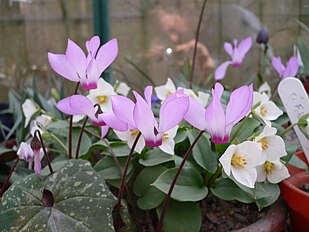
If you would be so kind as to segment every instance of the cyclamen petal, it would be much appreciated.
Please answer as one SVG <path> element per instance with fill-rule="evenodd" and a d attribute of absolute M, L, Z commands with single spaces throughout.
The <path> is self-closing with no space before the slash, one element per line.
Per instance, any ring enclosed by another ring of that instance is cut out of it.
<path fill-rule="evenodd" d="M 191 97 L 189 97 L 189 106 L 187 111 L 185 115 L 184 114 L 184 119 L 190 124 L 196 128 L 200 130 L 204 130 L 207 128 L 207 124 L 205 119 L 206 109 L 196 100 Z"/>
<path fill-rule="evenodd" d="M 291 57 L 287 63 L 286 69 L 284 70 L 282 78 L 283 76 L 283 78 L 290 77 L 295 77 L 298 71 L 298 61 L 296 56 L 292 56 L 294 57 Z"/>
<path fill-rule="evenodd" d="M 214 76 L 216 81 L 221 80 L 225 77 L 228 66 L 232 64 L 232 62 L 231 61 L 227 61 L 223 63 L 215 70 L 215 72 Z"/>
<path fill-rule="evenodd" d="M 90 53 L 93 59 L 95 57 L 98 49 L 100 45 L 100 40 L 99 36 L 93 36 L 91 39 L 86 42 L 86 47 L 88 51 L 88 53 Z"/>
<path fill-rule="evenodd" d="M 114 61 L 118 54 L 118 42 L 116 38 L 112 39 L 103 45 L 98 51 L 96 56 L 96 60 L 98 64 L 98 71 L 100 74 Z"/>
<path fill-rule="evenodd" d="M 134 106 L 135 108 L 135 103 L 131 100 L 129 98 L 122 96 L 113 96 L 112 99 L 112 109 L 115 115 L 123 121 L 127 123 L 129 126 L 134 127 L 135 127 L 135 124 L 133 116 Z"/>

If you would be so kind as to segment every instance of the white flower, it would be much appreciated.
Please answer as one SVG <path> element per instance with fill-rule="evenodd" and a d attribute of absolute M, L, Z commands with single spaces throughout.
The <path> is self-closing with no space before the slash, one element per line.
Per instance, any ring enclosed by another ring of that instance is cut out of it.
<path fill-rule="evenodd" d="M 29 123 L 32 116 L 39 110 L 36 106 L 34 102 L 30 99 L 26 99 L 24 103 L 22 105 L 22 110 L 25 117 L 25 123 L 24 127 L 27 127 Z"/>
<path fill-rule="evenodd" d="M 202 105 L 204 106 L 202 107 L 206 107 L 207 103 L 208 103 L 209 97 L 210 95 L 201 91 L 199 91 L 196 93 L 190 89 L 184 89 L 184 93 L 189 96 L 196 100 L 198 102 Z M 180 87 L 179 89 L 181 89 Z"/>
<path fill-rule="evenodd" d="M 266 125 L 271 126 L 271 122 L 269 121 L 275 120 L 281 115 L 283 114 L 283 111 L 282 111 L 278 108 L 274 102 L 270 101 L 268 96 L 265 93 L 261 94 L 257 92 L 254 92 L 254 96 L 253 105 L 257 105 L 255 104 L 259 103 L 259 105 L 254 111 L 256 115 L 264 121 Z"/>
<path fill-rule="evenodd" d="M 42 130 L 45 130 L 46 126 L 51 123 L 52 119 L 50 116 L 42 114 L 43 115 L 38 116 L 36 119 L 31 122 L 31 126 L 30 133 L 33 137 L 36 130 L 39 130 L 41 134 L 45 131 Z"/>
<path fill-rule="evenodd" d="M 24 160 L 28 161 L 33 160 L 34 154 L 32 149 L 30 145 L 24 142 L 23 141 L 20 145 L 18 150 L 17 151 L 17 155 L 20 157 L 18 158 Z"/>
<path fill-rule="evenodd" d="M 263 93 L 265 93 L 270 99 L 271 95 L 271 89 L 268 83 L 266 82 L 264 82 L 259 88 L 258 92 L 262 94 Z"/>
<path fill-rule="evenodd" d="M 114 89 L 112 85 L 107 82 L 102 78 L 100 78 L 97 85 L 97 89 L 93 89 L 89 91 L 89 95 L 86 96 L 91 100 L 93 104 L 99 104 L 103 112 L 107 112 L 111 110 L 111 97 L 117 94 Z"/>
<path fill-rule="evenodd" d="M 117 81 L 115 87 L 115 91 L 119 94 L 124 95 L 122 96 L 127 96 L 129 92 L 131 89 L 126 83 Z"/>
<path fill-rule="evenodd" d="M 169 130 L 165 133 L 164 134 L 162 140 L 162 145 L 159 146 L 159 147 L 162 151 L 171 155 L 174 155 L 174 149 L 175 145 L 174 138 L 176 136 L 178 128 L 178 126 L 175 126 L 175 127 Z"/>
<path fill-rule="evenodd" d="M 163 101 L 170 95 L 175 92 L 176 92 L 176 88 L 173 82 L 169 77 L 165 85 L 158 86 L 154 88 L 155 91 L 158 98 L 162 101 Z"/>
<path fill-rule="evenodd" d="M 275 184 L 278 183 L 287 178 L 290 176 L 288 170 L 285 165 L 282 164 L 279 158 L 278 160 L 270 161 L 267 160 L 264 164 L 261 165 L 256 168 L 257 172 L 257 180 L 258 182 L 262 182 L 266 180 L 266 179 L 271 183 Z"/>
<path fill-rule="evenodd" d="M 257 178 L 257 172 L 255 168 L 258 164 L 259 159 L 262 151 L 260 144 L 251 141 L 247 141 L 237 145 L 233 144 L 229 146 L 223 155 L 221 156 L 219 160 L 222 165 L 224 171 L 227 176 L 233 175 L 233 176 L 239 183 L 253 189 Z"/>
<path fill-rule="evenodd" d="M 165 85 L 155 87 L 154 89 L 158 98 L 163 102 L 169 95 L 175 92 L 176 92 L 176 88 L 173 82 L 169 77 Z M 187 89 L 180 87 L 177 89 L 184 89 L 184 93 L 189 96 L 196 100 L 205 107 L 207 105 L 209 97 L 209 94 L 205 93 L 201 91 L 197 91 L 197 93 L 190 89 Z"/>
<path fill-rule="evenodd" d="M 276 135 L 277 130 L 274 128 L 270 127 L 266 125 L 263 130 L 262 133 L 257 136 L 254 140 L 256 142 L 260 144 L 261 144 L 262 150 L 262 154 L 260 159 L 259 164 L 263 164 L 266 160 L 275 160 L 287 155 L 286 151 L 285 150 L 285 144 L 283 140 L 280 136 Z"/>
<path fill-rule="evenodd" d="M 123 132 L 114 130 L 114 131 L 120 140 L 125 141 L 126 141 L 129 147 L 132 148 L 132 147 L 137 136 L 139 132 L 138 130 L 130 130 Z M 145 141 L 142 135 L 139 139 L 134 150 L 138 153 L 142 153 L 141 152 L 145 146 Z"/>

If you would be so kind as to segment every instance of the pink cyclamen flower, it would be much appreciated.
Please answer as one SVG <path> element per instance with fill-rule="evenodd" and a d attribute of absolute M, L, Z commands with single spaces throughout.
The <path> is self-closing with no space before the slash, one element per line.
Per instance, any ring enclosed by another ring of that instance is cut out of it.
<path fill-rule="evenodd" d="M 192 125 L 200 130 L 206 130 L 210 133 L 212 138 L 212 142 L 219 144 L 223 144 L 228 142 L 232 128 L 237 123 L 244 117 L 248 114 L 252 106 L 253 98 L 253 85 L 243 86 L 235 90 L 231 93 L 229 101 L 226 108 L 226 112 L 225 113 L 221 101 L 221 97 L 223 93 L 224 89 L 220 83 L 217 83 L 212 91 L 212 101 L 206 109 L 200 104 L 194 100 L 195 99 L 190 98 L 190 105 L 188 110 L 184 118 Z"/>
<path fill-rule="evenodd" d="M 128 98 L 121 96 L 112 96 L 112 105 L 113 111 L 116 117 L 123 121 L 127 123 L 129 129 L 133 131 L 136 130 L 140 131 L 144 138 L 147 146 L 160 146 L 162 143 L 162 138 L 165 132 L 169 130 L 179 124 L 187 110 L 189 105 L 188 96 L 184 94 L 182 90 L 177 91 L 169 96 L 163 103 L 160 108 L 159 117 L 159 126 L 156 120 L 151 108 L 151 103 L 152 87 L 148 85 L 144 91 L 145 99 L 140 96 L 137 92 L 133 91 L 133 93 L 136 99 L 136 104 Z M 105 121 L 110 127 L 115 128 L 116 125 L 112 123 Z"/>
<path fill-rule="evenodd" d="M 43 149 L 41 148 L 34 150 L 31 148 L 30 144 L 23 142 L 20 145 L 18 151 L 17 149 L 17 154 L 19 157 L 19 159 L 22 159 L 26 161 L 34 161 L 34 169 L 36 174 L 39 175 L 41 174 L 41 157 L 43 154 Z"/>
<path fill-rule="evenodd" d="M 280 78 L 283 79 L 287 77 L 295 77 L 297 73 L 298 69 L 299 66 L 298 61 L 296 56 L 292 56 L 288 61 L 285 67 L 284 65 L 283 65 L 280 57 L 272 57 L 272 58 L 271 62 L 273 67 L 279 75 Z"/>
<path fill-rule="evenodd" d="M 230 43 L 224 43 L 224 48 L 231 58 L 231 59 L 232 60 L 223 62 L 215 71 L 214 78 L 215 76 L 215 80 L 220 80 L 224 78 L 226 74 L 226 71 L 229 65 L 231 65 L 234 67 L 239 67 L 241 64 L 245 56 L 251 47 L 252 45 L 252 39 L 251 37 L 247 37 L 247 38 L 241 41 L 237 47 L 238 42 L 235 38 L 234 41 L 234 49 L 232 44 Z"/>
<path fill-rule="evenodd" d="M 82 95 L 73 95 L 64 99 L 63 99 L 57 103 L 56 107 L 62 112 L 69 115 L 87 115 L 92 122 L 94 126 L 101 126 L 102 132 L 102 136 L 106 134 L 109 127 L 106 125 L 105 121 L 109 121 L 110 123 L 114 123 L 116 128 L 119 130 L 123 130 L 127 128 L 127 125 L 123 122 L 115 117 L 115 115 L 111 112 L 107 114 L 102 113 L 99 109 L 96 109 L 96 106 L 94 106 L 90 99 Z"/>
<path fill-rule="evenodd" d="M 75 43 L 72 40 L 68 39 L 67 49 L 65 54 L 58 54 L 48 53 L 48 59 L 51 66 L 54 71 L 68 80 L 81 83 L 83 90 L 97 89 L 97 82 L 102 72 L 113 62 L 116 57 L 118 53 L 118 44 L 116 39 L 112 39 L 105 44 L 99 48 L 100 44 L 100 40 L 98 36 L 93 36 L 90 40 L 86 42 L 86 46 L 88 53 L 87 57 L 82 49 Z"/>

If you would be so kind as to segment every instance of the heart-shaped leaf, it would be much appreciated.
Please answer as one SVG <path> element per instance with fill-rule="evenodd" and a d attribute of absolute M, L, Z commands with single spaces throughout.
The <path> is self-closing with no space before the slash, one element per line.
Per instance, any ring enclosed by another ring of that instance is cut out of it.
<path fill-rule="evenodd" d="M 112 210 L 116 200 L 102 179 L 93 169 L 88 161 L 76 160 L 70 160 L 60 170 L 49 176 L 45 176 L 30 175 L 23 179 L 17 181 L 7 190 L 2 199 L 0 207 L 0 231 L 58 231 L 64 231 L 71 232 L 79 231 L 83 232 L 87 231 L 91 232 L 100 231 L 114 231 L 112 219 Z"/>

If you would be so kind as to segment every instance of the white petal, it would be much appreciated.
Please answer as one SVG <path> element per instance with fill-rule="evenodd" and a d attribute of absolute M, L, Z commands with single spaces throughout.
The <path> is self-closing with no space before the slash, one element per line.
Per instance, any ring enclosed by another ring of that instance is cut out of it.
<path fill-rule="evenodd" d="M 168 140 L 163 140 L 162 143 L 162 145 L 158 147 L 162 150 L 162 151 L 171 155 L 174 155 L 174 151 L 175 143 L 173 139 L 171 138 L 166 139 Z"/>
<path fill-rule="evenodd" d="M 268 83 L 266 82 L 264 82 L 259 88 L 258 92 L 263 93 L 265 93 L 270 99 L 271 95 L 271 89 Z"/>
<path fill-rule="evenodd" d="M 180 127 L 178 125 L 176 126 L 164 133 L 165 134 L 166 134 L 169 136 L 167 137 L 172 139 L 176 136 L 178 128 Z"/>
<path fill-rule="evenodd" d="M 231 144 L 220 158 L 219 161 L 221 164 L 225 173 L 229 176 L 231 171 L 231 160 L 233 155 L 235 154 L 236 150 L 236 145 L 232 144 L 232 146 Z"/>
<path fill-rule="evenodd" d="M 124 95 L 122 96 L 127 96 L 129 92 L 131 89 L 127 84 L 123 82 L 120 82 L 115 85 L 117 86 L 115 90 L 118 94 Z"/>
<path fill-rule="evenodd" d="M 73 123 L 76 123 L 82 120 L 83 118 L 84 120 L 85 115 L 73 115 Z"/>
<path fill-rule="evenodd" d="M 271 161 L 278 160 L 279 158 L 287 155 L 285 148 L 285 143 L 283 139 L 279 136 L 275 135 L 276 136 L 271 136 L 265 137 L 267 143 L 267 147 L 264 151 L 267 157 L 267 160 Z"/>
<path fill-rule="evenodd" d="M 210 95 L 206 93 L 199 91 L 198 93 L 198 97 L 200 100 L 200 101 L 205 108 L 206 106 L 208 103 L 208 102 Z"/>
<path fill-rule="evenodd" d="M 163 101 L 164 99 L 165 101 L 166 97 L 170 95 L 170 94 L 175 92 L 176 90 L 176 88 L 174 84 L 170 78 L 169 77 L 165 85 L 158 86 L 154 88 L 155 91 L 158 98 Z"/>
<path fill-rule="evenodd" d="M 270 101 L 268 101 L 261 105 L 264 109 L 266 111 L 264 116 L 263 117 L 260 112 L 260 115 L 261 117 L 267 120 L 271 120 L 269 121 L 275 120 L 284 113 L 278 108 L 274 102 Z"/>
<path fill-rule="evenodd" d="M 34 154 L 33 155 L 33 150 L 31 148 L 30 144 L 28 144 L 24 142 L 23 141 L 20 145 L 18 150 L 17 151 L 17 155 L 18 155 L 20 159 L 27 160 L 33 160 Z"/>
<path fill-rule="evenodd" d="M 263 129 L 263 130 L 254 140 L 255 142 L 259 142 L 257 141 L 267 136 L 272 136 L 276 134 L 277 130 L 277 129 L 266 125 Z"/>
<path fill-rule="evenodd" d="M 267 174 L 267 180 L 271 183 L 278 183 L 285 179 L 289 177 L 290 175 L 287 168 L 278 160 L 273 162 L 275 166 L 274 167 L 272 171 L 268 176 Z"/>
<path fill-rule="evenodd" d="M 44 128 L 49 124 L 51 123 L 52 119 L 50 116 L 43 114 L 39 116 L 35 119 L 35 120 L 38 124 L 39 125 L 43 128 Z"/>
<path fill-rule="evenodd" d="M 244 169 L 248 169 L 255 168 L 258 164 L 261 156 L 262 150 L 261 145 L 258 143 L 250 141 L 247 141 L 237 145 L 236 155 L 238 155 L 244 157 L 246 160 L 247 164 L 246 164 Z"/>
<path fill-rule="evenodd" d="M 263 164 L 256 167 L 257 173 L 257 180 L 255 181 L 260 182 L 264 182 L 266 179 L 266 173 L 264 167 L 264 162 Z"/>
<path fill-rule="evenodd" d="M 254 169 L 236 168 L 232 167 L 232 169 L 231 170 L 234 177 L 238 182 L 250 188 L 254 188 L 255 183 L 257 178 L 257 173 L 256 169 L 252 168 Z"/>
<path fill-rule="evenodd" d="M 145 146 L 145 141 L 143 136 L 140 136 L 139 140 L 138 141 L 134 150 L 135 152 L 140 153 L 141 153 L 143 149 Z M 132 148 L 134 143 L 137 136 L 137 134 L 132 136 L 130 136 L 128 141 L 128 145 L 131 149 Z"/>
<path fill-rule="evenodd" d="M 31 99 L 26 99 L 24 103 L 22 105 L 22 110 L 24 114 L 25 118 L 25 126 L 23 127 L 27 127 L 27 125 L 28 125 L 31 118 L 38 110 L 38 109 L 35 104 Z"/>
<path fill-rule="evenodd" d="M 120 131 L 114 130 L 115 133 L 120 140 L 124 141 L 128 141 L 131 135 L 131 134 L 130 130 L 124 132 Z"/>

